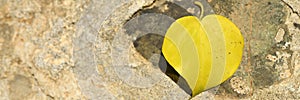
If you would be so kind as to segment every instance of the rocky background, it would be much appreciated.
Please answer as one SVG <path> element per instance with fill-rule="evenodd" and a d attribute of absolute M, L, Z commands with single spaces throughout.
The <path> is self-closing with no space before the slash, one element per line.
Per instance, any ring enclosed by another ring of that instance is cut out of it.
<path fill-rule="evenodd" d="M 56 99 L 152 99 L 190 99 L 190 96 L 184 92 L 181 88 L 163 73 L 159 69 L 154 63 L 157 58 L 149 59 L 142 55 L 149 49 L 137 50 L 130 39 L 125 41 L 132 44 L 120 45 L 127 36 L 122 28 L 125 23 L 140 9 L 151 6 L 156 6 L 163 10 L 168 8 L 168 6 L 159 6 L 166 0 L 48 0 L 0 0 L 0 100 L 33 100 Z M 225 16 L 239 27 L 245 39 L 245 46 L 243 58 L 241 65 L 233 77 L 214 89 L 209 90 L 198 95 L 191 99 L 287 99 L 300 99 L 300 0 L 206 0 L 213 9 L 215 13 Z M 123 57 L 118 55 L 118 53 L 124 53 L 128 54 Z M 141 44 L 148 44 L 147 40 L 139 42 Z M 128 50 L 122 50 L 122 47 L 128 47 Z M 167 0 L 171 2 L 184 0 Z M 125 56 L 126 62 L 123 61 Z"/>

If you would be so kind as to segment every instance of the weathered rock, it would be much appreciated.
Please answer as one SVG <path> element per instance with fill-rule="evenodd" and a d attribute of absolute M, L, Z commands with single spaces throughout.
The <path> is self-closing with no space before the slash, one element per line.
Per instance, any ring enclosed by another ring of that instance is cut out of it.
<path fill-rule="evenodd" d="M 70 0 L 60 1 L 38 0 L 24 0 L 20 1 L 6 0 L 0 0 L 0 99 L 5 100 L 34 99 L 38 100 L 51 99 L 162 99 L 188 99 L 191 97 L 176 85 L 174 82 L 161 72 L 156 63 L 160 55 L 147 55 L 152 52 L 158 53 L 160 51 L 156 48 L 152 48 L 144 54 L 140 52 L 150 48 L 135 48 L 131 37 L 125 33 L 124 24 L 131 19 L 138 10 L 152 5 L 153 0 L 82 0 L 74 1 Z M 227 1 L 217 0 L 208 0 L 217 13 L 228 17 L 240 28 L 245 38 L 245 48 L 243 60 L 240 68 L 232 80 L 239 79 L 244 79 L 237 81 L 227 81 L 222 85 L 202 93 L 192 99 L 239 99 L 243 98 L 250 99 L 300 99 L 300 82 L 299 78 L 300 68 L 300 19 L 299 15 L 300 11 L 299 0 L 256 0 L 252 1 L 242 0 L 231 0 Z M 198 15 L 199 10 L 190 3 L 186 3 L 181 7 L 193 14 Z M 175 2 L 181 2 L 184 0 L 159 0 L 157 5 L 166 1 Z M 167 6 L 159 6 L 158 9 L 168 12 Z M 153 43 L 152 38 L 148 41 L 139 43 L 140 46 L 144 43 Z M 245 91 L 238 86 L 247 87 Z M 281 33 L 276 37 L 279 28 Z M 191 2 L 194 0 L 186 0 Z M 212 11 L 206 11 L 212 13 Z"/>

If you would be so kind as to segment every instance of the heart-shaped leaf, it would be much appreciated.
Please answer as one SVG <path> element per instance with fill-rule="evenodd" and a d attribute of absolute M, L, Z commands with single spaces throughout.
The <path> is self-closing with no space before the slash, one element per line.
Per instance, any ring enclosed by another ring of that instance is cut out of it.
<path fill-rule="evenodd" d="M 196 95 L 203 91 L 218 85 L 225 81 L 231 76 L 232 76 L 237 69 L 241 61 L 244 41 L 239 29 L 229 20 L 221 15 L 206 15 L 201 21 L 195 16 L 186 16 L 178 19 L 171 25 L 166 33 L 163 44 L 162 48 L 162 52 L 165 58 L 172 67 L 178 72 L 180 76 L 184 78 L 189 87 L 192 92 L 192 96 Z"/>

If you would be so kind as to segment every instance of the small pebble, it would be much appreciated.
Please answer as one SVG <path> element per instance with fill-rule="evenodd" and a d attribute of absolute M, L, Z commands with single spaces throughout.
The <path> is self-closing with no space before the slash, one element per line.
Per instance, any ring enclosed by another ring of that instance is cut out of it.
<path fill-rule="evenodd" d="M 271 60 L 269 61 L 276 62 L 277 61 L 277 57 L 269 54 L 266 56 L 266 59 Z"/>
<path fill-rule="evenodd" d="M 280 28 L 277 33 L 276 38 L 275 36 L 275 40 L 277 43 L 282 41 L 285 33 L 284 29 Z"/>

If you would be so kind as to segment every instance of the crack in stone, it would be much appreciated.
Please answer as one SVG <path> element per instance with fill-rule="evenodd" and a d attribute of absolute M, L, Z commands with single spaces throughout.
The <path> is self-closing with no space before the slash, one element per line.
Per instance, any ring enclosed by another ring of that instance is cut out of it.
<path fill-rule="evenodd" d="M 281 0 L 284 4 L 288 6 L 292 11 L 292 13 L 298 14 L 297 15 L 299 18 L 300 16 L 299 12 L 295 11 L 294 9 L 290 4 L 283 0 Z"/>
<path fill-rule="evenodd" d="M 141 8 L 144 9 L 142 8 L 147 8 L 152 6 L 156 4 L 155 3 L 159 0 L 153 0 L 152 3 L 148 4 L 149 5 L 145 5 Z"/>

